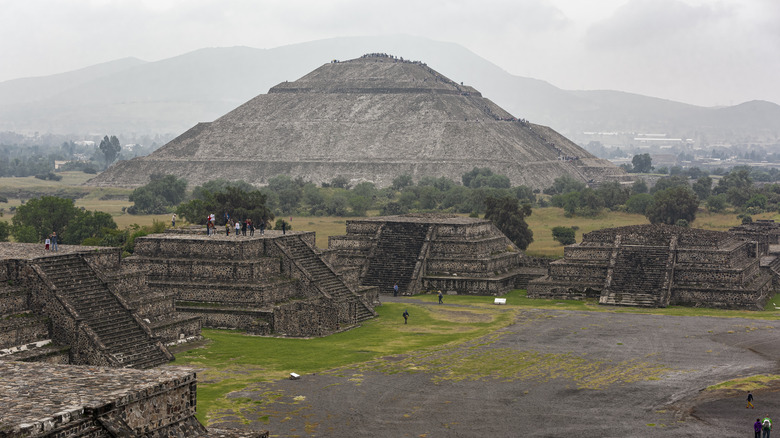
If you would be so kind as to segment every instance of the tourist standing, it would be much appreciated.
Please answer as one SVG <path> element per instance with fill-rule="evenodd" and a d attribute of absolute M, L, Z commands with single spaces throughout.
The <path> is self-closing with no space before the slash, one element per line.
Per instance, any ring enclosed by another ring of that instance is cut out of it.
<path fill-rule="evenodd" d="M 286 222 L 282 220 L 282 228 L 283 234 L 286 234 Z"/>
<path fill-rule="evenodd" d="M 50 248 L 50 239 L 48 236 L 45 240 L 45 250 L 47 250 L 47 252 Z"/>
<path fill-rule="evenodd" d="M 395 283 L 393 288 L 394 292 L 393 296 L 396 297 L 398 296 L 398 292 L 399 288 L 397 284 L 398 283 Z"/>
<path fill-rule="evenodd" d="M 51 242 L 53 250 L 53 251 L 57 252 L 58 250 L 58 240 L 57 236 L 56 231 L 53 231 L 51 237 Z"/>
<path fill-rule="evenodd" d="M 265 225 L 266 227 L 265 219 L 262 219 L 260 225 L 260 234 L 263 235 L 264 235 Z"/>
<path fill-rule="evenodd" d="M 443 295 L 441 290 L 439 290 L 438 293 L 438 302 L 439 304 L 443 304 Z"/>
<path fill-rule="evenodd" d="M 407 324 L 407 322 L 409 315 L 408 310 L 405 309 L 404 313 L 402 315 L 404 319 L 404 323 Z"/>
<path fill-rule="evenodd" d="M 754 408 L 753 404 L 752 403 L 753 399 L 754 399 L 752 394 L 751 391 L 748 391 L 747 401 L 747 405 L 746 408 Z"/>
<path fill-rule="evenodd" d="M 229 236 L 230 230 L 231 230 L 231 226 L 230 222 L 226 222 L 225 229 L 226 227 L 226 236 L 230 237 Z"/>
<path fill-rule="evenodd" d="M 754 437 L 757 438 L 761 438 L 762 426 L 761 420 L 758 417 L 756 421 L 754 424 Z"/>
<path fill-rule="evenodd" d="M 238 239 L 239 235 L 240 237 L 241 225 L 239 220 L 236 220 L 235 225 L 235 234 Z"/>
<path fill-rule="evenodd" d="M 172 216 L 172 220 L 171 218 L 172 223 L 172 227 L 175 227 L 176 218 L 176 214 L 174 213 Z"/>
<path fill-rule="evenodd" d="M 763 420 L 762 424 L 763 438 L 770 438 L 771 426 L 772 428 L 771 420 L 767 415 Z"/>
<path fill-rule="evenodd" d="M 242 236 L 246 236 L 248 219 L 244 221 L 243 221 L 241 225 L 241 228 Z"/>
<path fill-rule="evenodd" d="M 254 232 L 255 228 L 251 219 L 248 219 L 248 225 L 250 233 L 250 237 L 254 235 Z"/>

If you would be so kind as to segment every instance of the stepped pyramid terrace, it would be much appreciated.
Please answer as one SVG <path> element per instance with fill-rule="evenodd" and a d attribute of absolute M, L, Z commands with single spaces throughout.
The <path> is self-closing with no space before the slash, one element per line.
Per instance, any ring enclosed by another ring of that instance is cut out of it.
<path fill-rule="evenodd" d="M 173 296 L 178 314 L 200 319 L 205 327 L 240 329 L 252 334 L 298 336 L 322 336 L 353 326 L 376 315 L 373 306 L 378 303 L 376 288 L 363 287 L 336 273 L 315 247 L 314 232 L 286 232 L 268 230 L 262 235 L 258 232 L 253 237 L 243 236 L 206 235 L 202 226 L 163 234 L 151 235 L 137 239 L 134 255 L 123 260 L 127 272 L 144 272 L 147 289 L 153 294 Z"/>
<path fill-rule="evenodd" d="M 755 227 L 738 227 L 739 232 L 722 232 L 663 225 L 637 225 L 599 230 L 584 234 L 582 242 L 564 247 L 564 258 L 551 263 L 547 275 L 528 283 L 528 296 L 535 298 L 574 299 L 598 298 L 600 304 L 652 307 L 663 307 L 676 304 L 710 307 L 749 309 L 760 310 L 774 291 L 774 279 L 777 271 L 775 257 L 763 264 L 761 248 L 768 249 L 770 240 L 777 244 L 777 226 Z M 766 230 L 772 230 L 774 237 L 761 237 L 768 236 Z"/>
<path fill-rule="evenodd" d="M 283 174 L 320 184 L 341 175 L 353 182 L 371 181 L 380 187 L 389 186 L 395 177 L 406 173 L 418 181 L 423 176 L 444 177 L 457 180 L 475 167 L 490 168 L 493 172 L 507 176 L 513 184 L 542 189 L 550 186 L 557 177 L 567 175 L 584 182 L 626 177 L 623 171 L 606 160 L 599 159 L 548 127 L 533 124 L 507 112 L 469 86 L 457 83 L 424 64 L 386 55 L 371 55 L 347 61 L 328 63 L 295 81 L 281 83 L 212 122 L 200 123 L 148 156 L 119 162 L 86 183 L 93 186 L 137 187 L 148 183 L 152 174 L 169 174 L 186 179 L 191 187 L 213 179 L 242 180 L 256 186 L 265 185 L 270 178 Z"/>
<path fill-rule="evenodd" d="M 347 221 L 347 234 L 343 236 L 330 236 L 328 251 L 324 254 L 343 275 L 353 277 L 362 285 L 377 287 L 382 294 L 394 294 L 394 284 L 399 285 L 399 294 L 409 295 L 427 291 L 442 291 L 449 294 L 502 295 L 515 288 L 525 287 L 529 279 L 544 275 L 544 269 L 535 267 L 532 259 L 526 256 L 489 220 L 441 214 L 411 214 L 405 215 L 368 218 Z"/>

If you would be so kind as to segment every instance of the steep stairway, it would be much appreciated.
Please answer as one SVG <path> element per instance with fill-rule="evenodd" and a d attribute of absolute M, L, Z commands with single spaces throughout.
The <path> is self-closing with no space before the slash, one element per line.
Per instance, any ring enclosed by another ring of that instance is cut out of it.
<path fill-rule="evenodd" d="M 121 304 L 119 300 L 98 277 L 85 260 L 76 254 L 55 257 L 45 257 L 35 261 L 56 287 L 63 298 L 71 305 L 107 348 L 110 354 L 127 368 L 151 368 L 168 362 L 168 358 L 158 343 L 150 337 L 128 310 Z"/>
<path fill-rule="evenodd" d="M 599 302 L 605 304 L 646 307 L 657 307 L 666 287 L 667 267 L 670 252 L 668 247 L 637 247 L 625 245 L 621 247 L 618 252 L 611 283 L 602 293 Z"/>
<path fill-rule="evenodd" d="M 368 271 L 361 283 L 368 286 L 378 286 L 381 293 L 394 293 L 393 286 L 397 283 L 399 287 L 399 294 L 406 293 L 410 284 L 414 280 L 412 276 L 429 228 L 429 224 L 401 223 L 387 222 L 378 239 L 375 254 L 369 261 Z"/>
<path fill-rule="evenodd" d="M 357 314 L 356 317 L 357 322 L 363 321 L 376 316 L 373 310 L 368 307 L 358 295 L 350 290 L 344 283 L 310 246 L 297 236 L 291 236 L 283 240 L 283 244 L 290 252 L 293 258 L 305 269 L 312 279 L 321 289 L 335 300 L 339 302 L 349 302 L 355 304 Z"/>

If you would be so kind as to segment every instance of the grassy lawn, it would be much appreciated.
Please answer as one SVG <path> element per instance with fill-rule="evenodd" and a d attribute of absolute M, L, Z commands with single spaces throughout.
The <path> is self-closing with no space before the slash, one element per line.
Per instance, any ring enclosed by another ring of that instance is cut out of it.
<path fill-rule="evenodd" d="M 203 336 L 210 341 L 206 346 L 177 354 L 175 364 L 199 368 L 198 416 L 201 421 L 208 422 L 209 413 L 230 408 L 236 401 L 225 397 L 229 392 L 241 389 L 255 382 L 282 379 L 292 372 L 307 374 L 363 362 L 385 356 L 405 353 L 456 342 L 461 342 L 485 335 L 512 322 L 512 316 L 509 312 L 477 308 L 427 308 L 423 305 L 389 303 L 376 308 L 379 317 L 366 322 L 359 328 L 321 338 L 301 339 L 246 336 L 239 332 L 219 330 L 203 330 Z M 408 325 L 404 325 L 401 315 L 406 308 L 411 315 Z M 482 297 L 487 302 L 493 299 Z"/>

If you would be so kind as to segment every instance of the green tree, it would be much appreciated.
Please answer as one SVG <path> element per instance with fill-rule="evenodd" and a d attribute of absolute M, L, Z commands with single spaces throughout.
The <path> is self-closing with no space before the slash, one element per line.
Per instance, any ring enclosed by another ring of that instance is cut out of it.
<path fill-rule="evenodd" d="M 575 237 L 575 231 L 573 228 L 560 226 L 557 226 L 552 229 L 553 240 L 557 241 L 563 245 L 568 245 L 572 244 L 576 242 Z"/>
<path fill-rule="evenodd" d="M 640 214 L 645 215 L 648 209 L 652 204 L 654 200 L 653 196 L 649 194 L 645 193 L 641 193 L 630 196 L 626 203 L 626 211 L 629 213 Z"/>
<path fill-rule="evenodd" d="M 627 187 L 623 187 L 619 182 L 614 181 L 612 182 L 607 182 L 602 184 L 596 189 L 596 193 L 603 201 L 605 207 L 611 209 L 617 206 L 625 204 L 629 196 L 629 190 Z"/>
<path fill-rule="evenodd" d="M 154 174 L 150 176 L 150 182 L 147 184 L 134 190 L 128 199 L 135 204 L 128 208 L 127 212 L 131 214 L 160 214 L 168 212 L 170 207 L 174 207 L 183 201 L 185 197 L 187 182 L 186 180 L 177 178 L 173 175 L 164 175 Z"/>
<path fill-rule="evenodd" d="M 572 192 L 580 192 L 586 188 L 586 184 L 583 182 L 572 177 L 568 175 L 563 175 L 563 176 L 556 178 L 553 183 L 552 190 L 552 194 L 564 194 Z"/>
<path fill-rule="evenodd" d="M 6 222 L 4 221 L 0 221 L 0 242 L 7 242 L 9 239 L 11 229 L 10 225 Z"/>
<path fill-rule="evenodd" d="M 632 159 L 633 172 L 637 173 L 649 173 L 652 169 L 652 158 L 648 153 L 635 155 Z"/>
<path fill-rule="evenodd" d="M 651 194 L 654 194 L 660 191 L 673 187 L 681 186 L 686 187 L 690 187 L 687 177 L 680 175 L 673 175 L 675 176 L 664 177 L 659 179 L 650 191 Z"/>
<path fill-rule="evenodd" d="M 514 197 L 505 197 L 501 198 L 489 197 L 485 199 L 485 219 L 491 220 L 504 234 L 522 250 L 528 249 L 527 248 L 533 240 L 533 233 L 530 229 L 525 221 L 525 217 L 530 216 L 532 211 L 530 205 L 526 205 L 520 206 L 518 200 Z"/>
<path fill-rule="evenodd" d="M 713 194 L 725 194 L 729 203 L 736 207 L 742 207 L 751 197 L 753 193 L 753 182 L 750 176 L 750 169 L 746 167 L 736 167 L 720 179 L 717 185 L 713 190 Z"/>
<path fill-rule="evenodd" d="M 69 244 L 83 244 L 86 239 L 94 238 L 101 239 L 108 230 L 117 230 L 117 225 L 110 214 L 98 211 L 79 211 L 75 217 L 70 221 L 64 233 L 62 243 Z"/>
<path fill-rule="evenodd" d="M 393 179 L 392 184 L 392 189 L 399 191 L 409 186 L 413 185 L 413 180 L 411 176 L 407 174 L 403 174 Z"/>
<path fill-rule="evenodd" d="M 726 194 L 719 194 L 717 195 L 712 195 L 707 198 L 705 202 L 708 210 L 712 212 L 718 213 L 724 211 L 726 207 L 727 203 Z"/>
<path fill-rule="evenodd" d="M 692 186 L 693 191 L 694 191 L 699 199 L 706 200 L 710 195 L 712 191 L 712 178 L 708 176 L 700 176 Z"/>
<path fill-rule="evenodd" d="M 232 218 L 240 220 L 250 219 L 256 224 L 273 220 L 274 216 L 266 206 L 266 196 L 258 190 L 246 192 L 237 187 L 230 186 L 221 191 L 216 192 L 202 191 L 203 199 L 195 199 L 179 205 L 176 211 L 178 215 L 195 224 L 205 224 L 206 218 L 209 214 L 215 214 L 217 225 L 225 225 L 225 212 Z"/>
<path fill-rule="evenodd" d="M 652 224 L 660 223 L 674 225 L 678 220 L 683 219 L 692 223 L 695 219 L 699 201 L 692 189 L 687 186 L 678 186 L 657 192 L 654 196 L 654 203 L 647 209 L 646 216 Z"/>
<path fill-rule="evenodd" d="M 17 241 L 24 242 L 40 242 L 55 230 L 60 237 L 60 241 L 64 242 L 65 231 L 70 221 L 76 217 L 79 212 L 73 200 L 50 196 L 45 196 L 38 198 L 33 198 L 17 208 L 12 220 L 13 226 L 13 234 Z M 28 227 L 32 227 L 32 232 Z"/>
<path fill-rule="evenodd" d="M 638 179 L 632 184 L 631 189 L 631 195 L 647 193 L 648 191 L 648 187 L 646 182 L 644 179 L 640 178 L 641 179 Z"/>
<path fill-rule="evenodd" d="M 349 189 L 350 187 L 349 180 L 345 177 L 341 175 L 339 175 L 332 179 L 330 185 L 335 188 L 345 189 Z"/>
<path fill-rule="evenodd" d="M 104 154 L 106 166 L 106 168 L 116 160 L 116 158 L 121 150 L 121 146 L 119 141 L 116 136 L 110 136 L 106 135 L 100 143 L 99 147 L 100 151 Z"/>
<path fill-rule="evenodd" d="M 287 175 L 278 175 L 268 180 L 268 188 L 278 195 L 279 203 L 279 207 L 284 214 L 289 214 L 295 211 L 299 207 L 303 194 L 302 188 L 305 183 L 301 180 L 295 180 Z"/>
<path fill-rule="evenodd" d="M 117 225 L 109 214 L 100 212 L 83 211 L 75 206 L 73 200 L 49 196 L 31 199 L 25 204 L 17 208 L 16 213 L 13 219 L 13 234 L 18 242 L 40 242 L 54 231 L 58 233 L 60 243 L 67 244 L 80 244 L 85 238 L 101 236 L 105 229 L 116 229 Z"/>

